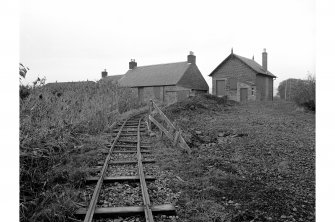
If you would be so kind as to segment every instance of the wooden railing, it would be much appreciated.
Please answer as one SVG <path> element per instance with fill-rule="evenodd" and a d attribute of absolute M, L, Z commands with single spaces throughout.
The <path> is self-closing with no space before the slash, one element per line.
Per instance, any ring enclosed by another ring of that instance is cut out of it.
<path fill-rule="evenodd" d="M 151 99 L 148 104 L 149 108 L 148 125 L 150 132 L 152 129 L 152 123 L 157 126 L 160 132 L 161 137 L 164 133 L 167 137 L 172 142 L 174 146 L 178 146 L 185 150 L 186 152 L 190 154 L 191 153 L 191 149 L 190 148 L 187 144 L 182 136 L 180 131 L 176 129 L 176 128 L 161 110 Z M 163 121 L 163 123 L 162 124 L 157 121 L 152 115 L 154 111 L 158 111 L 157 112 Z"/>

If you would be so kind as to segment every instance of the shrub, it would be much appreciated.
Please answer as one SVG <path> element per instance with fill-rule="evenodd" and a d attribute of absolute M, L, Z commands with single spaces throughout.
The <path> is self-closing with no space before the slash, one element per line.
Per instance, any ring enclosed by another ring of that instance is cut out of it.
<path fill-rule="evenodd" d="M 309 74 L 307 79 L 306 80 L 296 79 L 289 79 L 282 81 L 279 85 L 278 90 L 278 94 L 282 100 L 283 99 L 293 101 L 299 106 L 305 107 L 309 110 L 315 111 L 315 86 L 316 82 L 315 80 L 315 76 Z"/>
<path fill-rule="evenodd" d="M 292 99 L 297 105 L 302 106 L 308 109 L 309 110 L 315 111 L 315 98 L 316 100 L 315 93 L 315 85 L 316 83 L 315 76 L 313 76 L 309 75 L 307 80 L 302 81 L 298 82 L 297 86 L 296 87 L 293 91 Z"/>
<path fill-rule="evenodd" d="M 23 100 L 27 98 L 30 94 L 32 90 L 32 88 L 30 86 L 26 85 L 20 85 L 19 88 L 19 95 L 21 100 Z"/>

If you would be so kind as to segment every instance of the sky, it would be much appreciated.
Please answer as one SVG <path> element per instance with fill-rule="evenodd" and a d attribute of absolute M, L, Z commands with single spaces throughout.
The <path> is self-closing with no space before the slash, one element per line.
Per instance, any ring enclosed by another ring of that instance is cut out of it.
<path fill-rule="evenodd" d="M 278 77 L 274 82 L 274 89 L 282 81 L 288 78 L 306 78 L 308 73 L 315 74 L 315 2 L 311 0 L 274 0 L 196 1 L 176 1 L 172 0 L 166 1 L 136 1 L 126 0 L 118 1 L 104 0 L 92 1 L 60 0 L 56 1 L 42 0 L 21 0 L 20 5 L 20 62 L 30 68 L 26 78 L 22 83 L 30 83 L 38 77 L 46 77 L 47 82 L 53 82 L 99 80 L 103 69 L 107 69 L 109 75 L 123 74 L 127 71 L 130 59 L 135 59 L 138 66 L 174 62 L 186 61 L 189 51 L 193 51 L 197 58 L 197 65 L 211 88 L 211 78 L 207 76 L 230 54 L 232 47 L 235 54 L 250 58 L 254 56 L 256 61 L 261 64 L 261 55 L 264 47 L 268 53 L 268 70 Z"/>

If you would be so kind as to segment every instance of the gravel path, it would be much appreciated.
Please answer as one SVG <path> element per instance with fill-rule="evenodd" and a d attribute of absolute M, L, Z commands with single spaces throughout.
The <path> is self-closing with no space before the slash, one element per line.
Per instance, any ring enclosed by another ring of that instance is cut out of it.
<path fill-rule="evenodd" d="M 108 170 L 107 168 L 106 176 L 133 176 L 138 175 L 138 169 L 137 164 L 127 164 L 125 165 L 109 165 Z"/>
<path fill-rule="evenodd" d="M 100 192 L 99 199 L 97 206 L 98 207 L 110 207 L 131 206 L 138 206 L 143 205 L 143 204 L 140 185 L 139 183 L 130 183 L 126 184 L 122 183 L 116 183 L 118 182 L 114 183 L 108 184 L 103 184 L 102 188 Z"/>
<path fill-rule="evenodd" d="M 141 142 L 146 143 L 150 143 L 151 141 L 151 137 L 147 136 L 141 136 Z"/>
<path fill-rule="evenodd" d="M 136 151 L 137 148 L 135 147 L 130 148 L 128 147 L 116 147 L 112 150 L 115 151 Z"/>
<path fill-rule="evenodd" d="M 136 153 L 132 154 L 115 153 L 113 153 L 110 160 L 115 161 L 135 161 L 137 160 Z"/>

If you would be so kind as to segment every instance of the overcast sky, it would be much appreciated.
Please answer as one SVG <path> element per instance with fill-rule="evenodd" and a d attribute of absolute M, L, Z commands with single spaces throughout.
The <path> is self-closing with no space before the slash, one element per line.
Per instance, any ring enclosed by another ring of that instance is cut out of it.
<path fill-rule="evenodd" d="M 101 71 L 106 68 L 109 75 L 124 74 L 128 69 L 128 62 L 132 59 L 137 60 L 138 66 L 173 62 L 186 61 L 188 51 L 193 51 L 197 58 L 197 65 L 211 88 L 211 80 L 208 76 L 213 69 L 229 55 L 232 46 L 236 54 L 250 58 L 254 55 L 257 62 L 261 64 L 261 53 L 265 47 L 268 53 L 268 69 L 278 77 L 275 81 L 275 89 L 279 82 L 287 78 L 305 78 L 308 72 L 315 73 L 315 2 L 311 0 L 275 0 L 194 1 L 172 1 L 148 1 L 144 0 L 138 1 L 124 0 L 120 1 L 102 0 L 94 1 L 56 0 L 22 0 L 20 7 L 20 62 L 30 68 L 26 82 L 30 82 L 39 76 L 48 78 L 46 82 L 63 81 L 98 80 L 101 76 Z"/>

